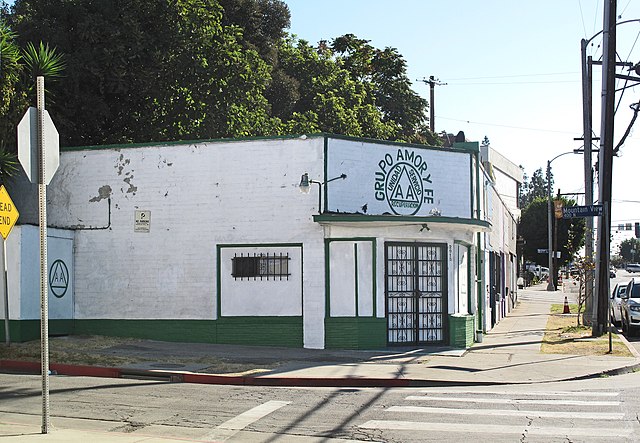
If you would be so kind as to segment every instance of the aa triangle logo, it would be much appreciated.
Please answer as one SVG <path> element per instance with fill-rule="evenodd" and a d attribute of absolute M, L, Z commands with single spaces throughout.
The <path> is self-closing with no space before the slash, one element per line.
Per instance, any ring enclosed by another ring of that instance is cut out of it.
<path fill-rule="evenodd" d="M 391 199 L 397 201 L 419 203 L 419 196 L 420 190 L 415 188 L 410 179 L 409 175 L 405 166 L 403 164 L 400 176 L 391 194 Z"/>
<path fill-rule="evenodd" d="M 68 288 L 69 282 L 69 272 L 67 267 L 65 263 L 61 260 L 55 260 L 51 267 L 49 271 L 49 285 L 50 289 L 54 296 L 58 298 L 62 298 L 65 294 Z"/>

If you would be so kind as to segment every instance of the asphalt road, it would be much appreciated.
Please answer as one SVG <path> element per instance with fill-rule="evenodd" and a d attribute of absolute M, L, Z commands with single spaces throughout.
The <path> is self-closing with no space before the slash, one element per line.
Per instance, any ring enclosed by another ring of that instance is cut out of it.
<path fill-rule="evenodd" d="M 50 381 L 52 432 L 62 427 L 92 430 L 98 435 L 125 433 L 143 438 L 162 437 L 185 441 L 277 442 L 320 441 L 437 442 L 482 441 L 502 442 L 529 441 L 615 442 L 636 441 L 640 432 L 640 373 L 578 382 L 491 387 L 360 389 L 214 386 L 135 380 L 53 376 Z M 3 442 L 22 441 L 18 435 L 2 436 L 3 423 L 33 423 L 31 433 L 38 433 L 41 414 L 40 376 L 0 374 L 0 438 Z"/>

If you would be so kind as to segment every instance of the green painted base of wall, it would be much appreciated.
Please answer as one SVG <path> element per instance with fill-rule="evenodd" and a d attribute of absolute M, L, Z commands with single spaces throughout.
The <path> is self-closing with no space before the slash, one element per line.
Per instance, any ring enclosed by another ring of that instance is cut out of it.
<path fill-rule="evenodd" d="M 301 317 L 230 317 L 217 320 L 122 320 L 110 319 L 88 320 L 49 320 L 49 335 L 96 335 L 139 338 L 175 342 L 191 342 L 291 347 L 303 347 L 303 323 Z M 40 339 L 40 320 L 10 320 L 10 340 L 17 343 Z M 0 332 L 0 343 L 5 341 L 4 325 Z"/>
<path fill-rule="evenodd" d="M 387 326 L 385 318 L 375 318 L 331 317 L 325 319 L 325 348 L 350 349 L 373 349 L 386 347 L 386 328 Z"/>
<path fill-rule="evenodd" d="M 460 316 L 449 315 L 450 346 L 456 348 L 469 348 L 474 342 L 474 322 L 475 316 L 472 315 Z"/>
<path fill-rule="evenodd" d="M 9 335 L 10 341 L 18 343 L 40 339 L 41 335 L 40 320 L 9 320 Z M 67 335 L 73 332 L 73 320 L 49 320 L 48 328 L 50 336 L 61 335 Z M 0 342 L 6 342 L 4 321 L 3 320 L 0 329 Z"/>
<path fill-rule="evenodd" d="M 163 341 L 211 343 L 295 347 L 303 347 L 302 317 L 226 317 L 218 320 L 76 320 L 75 334 L 105 335 L 143 338 Z"/>
<path fill-rule="evenodd" d="M 211 320 L 129 320 L 107 319 L 100 319 L 96 320 L 75 320 L 74 335 L 98 335 L 136 338 L 175 342 L 187 342 L 216 343 L 216 330 L 215 321 Z"/>
<path fill-rule="evenodd" d="M 290 347 L 303 347 L 303 322 L 302 317 L 223 317 L 216 322 L 218 343 L 250 345 L 260 345 Z"/>

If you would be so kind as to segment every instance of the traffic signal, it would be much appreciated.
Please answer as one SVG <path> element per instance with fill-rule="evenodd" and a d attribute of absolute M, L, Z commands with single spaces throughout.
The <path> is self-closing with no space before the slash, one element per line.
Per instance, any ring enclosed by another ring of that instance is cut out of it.
<path fill-rule="evenodd" d="M 635 230 L 635 236 L 636 238 L 640 238 L 640 222 L 635 222 L 635 226 L 634 224 Z"/>

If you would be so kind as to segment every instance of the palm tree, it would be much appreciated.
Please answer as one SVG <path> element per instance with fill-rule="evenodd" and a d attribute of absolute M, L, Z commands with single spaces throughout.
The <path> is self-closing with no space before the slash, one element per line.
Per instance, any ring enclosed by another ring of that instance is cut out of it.
<path fill-rule="evenodd" d="M 38 46 L 28 43 L 25 48 L 21 50 L 16 43 L 16 35 L 10 29 L 6 23 L 0 20 L 0 183 L 4 182 L 6 178 L 13 176 L 19 171 L 17 159 L 16 131 L 17 125 L 22 115 L 29 105 L 35 102 L 35 80 L 37 76 L 43 76 L 48 80 L 54 80 L 61 77 L 65 66 L 61 55 L 56 50 L 41 42 Z"/>

